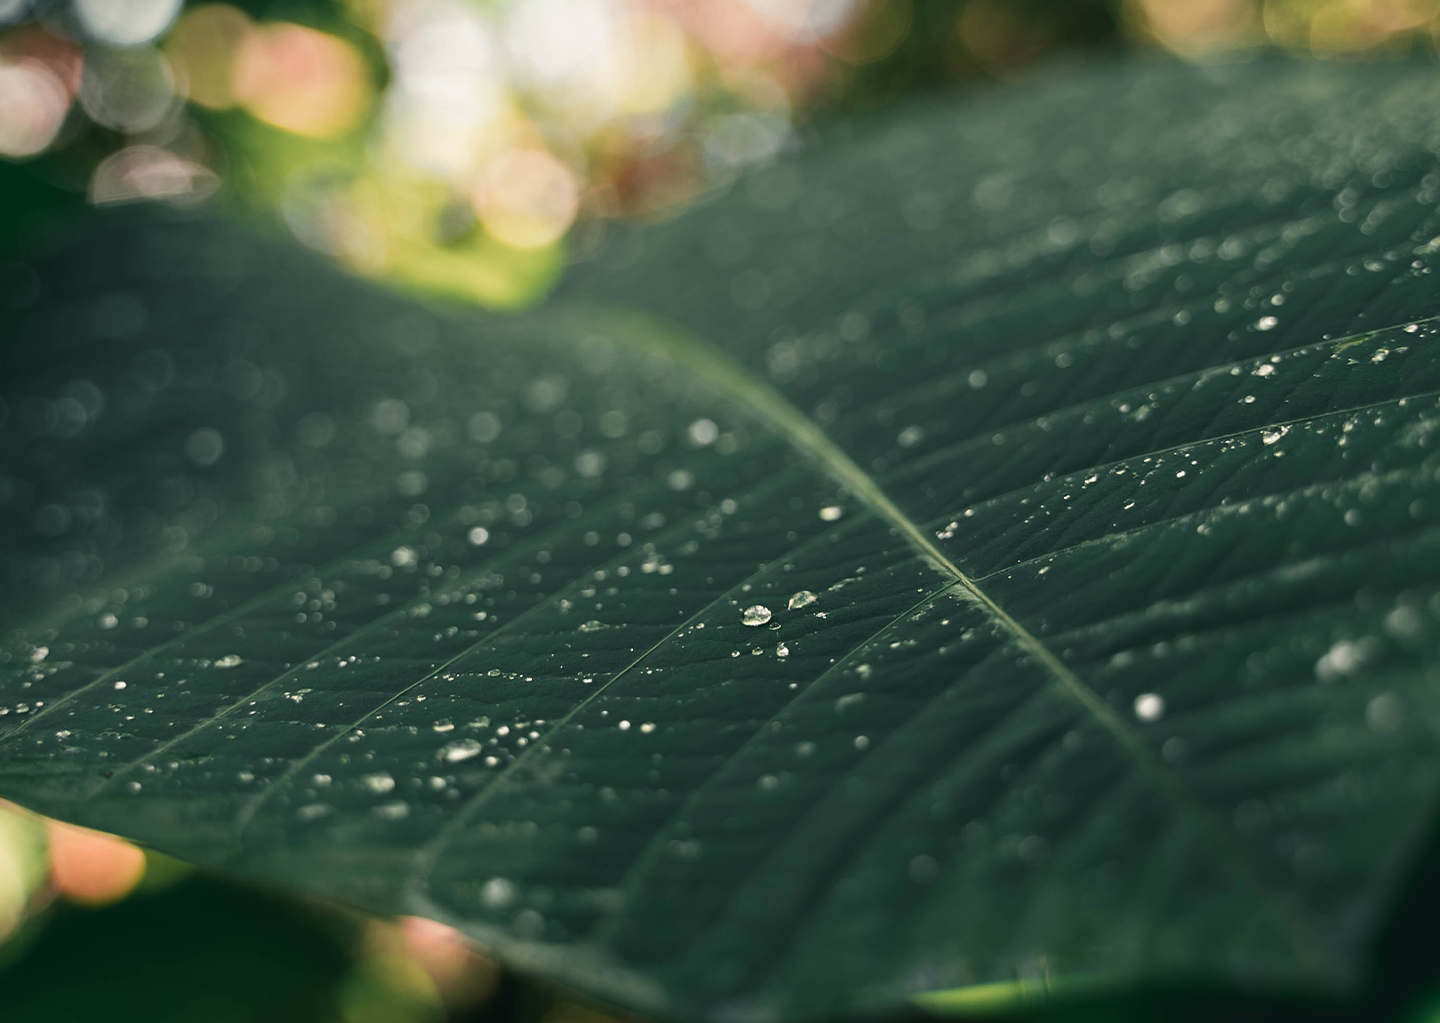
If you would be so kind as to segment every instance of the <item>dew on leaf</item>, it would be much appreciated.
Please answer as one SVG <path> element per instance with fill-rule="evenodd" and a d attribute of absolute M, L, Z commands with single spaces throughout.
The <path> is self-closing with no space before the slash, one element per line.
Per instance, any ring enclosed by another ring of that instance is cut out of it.
<path fill-rule="evenodd" d="M 769 622 L 772 616 L 771 609 L 759 604 L 746 607 L 742 613 L 742 623 L 747 626 L 760 626 Z"/>
<path fill-rule="evenodd" d="M 806 607 L 817 602 L 818 598 L 816 594 L 808 590 L 800 590 L 793 594 L 788 600 L 787 605 L 787 610 L 794 610 Z"/>
<path fill-rule="evenodd" d="M 1133 708 L 1135 716 L 1142 722 L 1152 722 L 1157 721 L 1165 714 L 1166 706 L 1164 698 L 1154 693 L 1144 693 L 1135 698 Z"/>
<path fill-rule="evenodd" d="M 690 439 L 696 446 L 707 446 L 714 443 L 719 435 L 718 427 L 713 421 L 707 418 L 700 418 L 690 424 L 687 432 Z"/>
<path fill-rule="evenodd" d="M 488 909 L 504 909 L 513 903 L 517 895 L 515 885 L 509 880 L 503 877 L 493 877 L 484 884 L 481 893 L 481 900 Z"/>
<path fill-rule="evenodd" d="M 1314 671 L 1318 680 L 1322 682 L 1334 682 L 1345 676 L 1352 674 L 1361 666 L 1365 658 L 1364 647 L 1359 643 L 1347 640 L 1341 640 L 1332 645 L 1323 656 L 1316 661 Z"/>
<path fill-rule="evenodd" d="M 483 748 L 481 743 L 477 739 L 467 738 L 446 745 L 439 750 L 437 758 L 445 762 L 454 763 L 468 760 L 479 754 Z"/>
<path fill-rule="evenodd" d="M 360 781 L 370 791 L 377 794 L 383 794 L 393 791 L 395 784 L 394 778 L 386 772 L 377 772 L 363 776 Z"/>

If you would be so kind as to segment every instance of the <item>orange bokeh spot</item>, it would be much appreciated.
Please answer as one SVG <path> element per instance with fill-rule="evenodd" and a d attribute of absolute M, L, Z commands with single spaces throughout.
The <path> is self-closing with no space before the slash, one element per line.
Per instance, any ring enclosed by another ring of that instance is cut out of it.
<path fill-rule="evenodd" d="M 71 901 L 92 906 L 103 905 L 123 898 L 140 882 L 145 870 L 145 855 L 140 849 L 116 837 L 87 829 L 52 821 L 46 821 L 51 863 L 51 882 L 58 893 Z"/>
<path fill-rule="evenodd" d="M 371 87 L 365 62 L 354 48 L 337 37 L 295 24 L 281 22 L 256 27 L 246 35 L 236 55 L 232 83 L 233 97 L 256 117 L 288 132 L 316 138 L 335 138 L 355 126 L 370 107 Z"/>

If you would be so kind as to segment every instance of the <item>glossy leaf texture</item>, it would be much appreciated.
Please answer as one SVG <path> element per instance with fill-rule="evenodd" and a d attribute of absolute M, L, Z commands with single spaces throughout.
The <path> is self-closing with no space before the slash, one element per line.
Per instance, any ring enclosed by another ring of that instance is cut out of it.
<path fill-rule="evenodd" d="M 1040 975 L 1111 984 L 1185 978 L 1271 989 L 1352 985 L 1430 823 L 1439 783 L 1440 361 L 1436 348 L 1440 79 L 1420 66 L 1331 67 L 1263 62 L 1219 68 L 1113 64 L 919 110 L 758 173 L 676 222 L 616 236 L 546 308 L 507 320 L 422 308 L 339 276 L 307 256 L 201 224 L 123 220 L 9 271 L 3 372 L 4 662 L 0 685 L 0 796 L 236 874 L 456 923 L 511 961 L 646 1012 L 712 1021 L 788 1020 L 891 1007 L 921 991 Z"/>

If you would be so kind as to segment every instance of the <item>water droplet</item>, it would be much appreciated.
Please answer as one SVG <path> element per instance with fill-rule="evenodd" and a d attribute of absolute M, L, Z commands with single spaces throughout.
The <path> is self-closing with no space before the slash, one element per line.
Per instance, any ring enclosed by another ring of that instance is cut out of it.
<path fill-rule="evenodd" d="M 30 663 L 39 663 L 45 660 L 50 651 L 48 647 L 42 645 L 34 647 L 29 656 Z"/>
<path fill-rule="evenodd" d="M 844 509 L 838 505 L 829 505 L 822 507 L 819 511 L 819 516 L 822 521 L 831 522 L 837 521 L 844 515 Z"/>
<path fill-rule="evenodd" d="M 122 690 L 127 687 L 127 683 L 124 681 L 116 681 L 113 685 L 114 690 Z"/>
<path fill-rule="evenodd" d="M 1266 445 L 1272 445 L 1276 443 L 1286 435 L 1290 430 L 1290 426 L 1277 426 L 1265 429 L 1262 433 L 1262 442 Z"/>
<path fill-rule="evenodd" d="M 238 654 L 231 653 L 221 657 L 214 662 L 214 667 L 219 668 L 230 668 L 238 666 L 244 662 Z"/>
<path fill-rule="evenodd" d="M 1396 731 L 1401 725 L 1403 718 L 1403 708 L 1398 698 L 1392 693 L 1382 693 L 1368 702 L 1365 714 L 1367 724 L 1373 732 L 1388 733 Z"/>
<path fill-rule="evenodd" d="M 517 895 L 515 885 L 507 879 L 502 877 L 493 877 L 482 886 L 481 899 L 486 908 L 494 910 L 504 909 L 513 903 Z"/>
<path fill-rule="evenodd" d="M 1317 679 L 1322 682 L 1333 682 L 1356 671 L 1363 664 L 1365 652 L 1361 644 L 1346 640 L 1334 643 L 1327 652 L 1316 661 L 1314 669 Z"/>
<path fill-rule="evenodd" d="M 793 594 L 789 599 L 787 606 L 787 610 L 794 610 L 806 607 L 817 602 L 818 598 L 814 592 L 807 590 L 801 590 Z"/>
<path fill-rule="evenodd" d="M 753 605 L 744 609 L 742 613 L 742 623 L 747 626 L 760 626 L 770 621 L 772 614 L 770 609 L 762 605 Z"/>
<path fill-rule="evenodd" d="M 582 632 L 591 633 L 601 631 L 607 628 L 608 626 L 597 620 L 592 619 L 581 624 L 577 629 Z"/>
<path fill-rule="evenodd" d="M 688 434 L 692 442 L 698 446 L 707 446 L 715 442 L 719 435 L 718 427 L 713 421 L 707 418 L 702 418 L 691 423 L 688 429 Z"/>
<path fill-rule="evenodd" d="M 470 543 L 477 546 L 485 544 L 488 540 L 490 536 L 489 532 L 485 527 L 477 526 L 471 529 L 468 534 L 468 538 Z"/>
<path fill-rule="evenodd" d="M 1166 706 L 1164 698 L 1154 693 L 1144 693 L 1135 698 L 1133 706 L 1135 716 L 1142 722 L 1153 722 L 1158 720 L 1165 714 Z"/>
<path fill-rule="evenodd" d="M 909 876 L 914 882 L 923 884 L 933 881 L 938 873 L 938 864 L 933 857 L 926 855 L 918 855 L 911 860 L 908 867 Z"/>
<path fill-rule="evenodd" d="M 385 794 L 395 789 L 395 782 L 392 776 L 385 772 L 378 772 L 361 777 L 361 783 L 374 794 Z"/>
<path fill-rule="evenodd" d="M 779 643 L 776 648 L 776 653 L 777 657 L 784 658 L 789 656 L 790 652 L 788 646 L 784 643 Z"/>
<path fill-rule="evenodd" d="M 1278 325 L 1279 321 L 1275 316 L 1263 316 L 1256 323 L 1256 329 L 1263 331 L 1267 331 L 1272 329 Z"/>
<path fill-rule="evenodd" d="M 472 758 L 480 753 L 483 748 L 479 741 L 471 738 L 467 738 L 448 744 L 440 749 L 437 755 L 438 759 L 452 763 L 460 762 Z"/>

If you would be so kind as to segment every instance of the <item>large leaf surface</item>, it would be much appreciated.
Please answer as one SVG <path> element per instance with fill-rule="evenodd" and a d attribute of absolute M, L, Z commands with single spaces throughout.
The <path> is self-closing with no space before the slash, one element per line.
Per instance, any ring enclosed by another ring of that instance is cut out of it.
<path fill-rule="evenodd" d="M 804 1017 L 891 1005 L 915 991 L 1043 973 L 1106 981 L 1198 977 L 1259 986 L 1349 984 L 1428 825 L 1439 781 L 1440 361 L 1435 348 L 1439 84 L 1428 67 L 1323 68 L 1262 63 L 1230 69 L 1108 68 L 926 111 L 760 174 L 676 223 L 619 237 L 548 308 L 508 321 L 422 310 L 334 275 L 307 258 L 200 225 L 120 224 L 8 273 L 3 376 L 5 659 L 0 684 L 0 795 L 239 874 L 454 922 L 513 960 L 646 1011 L 724 1020 Z"/>

